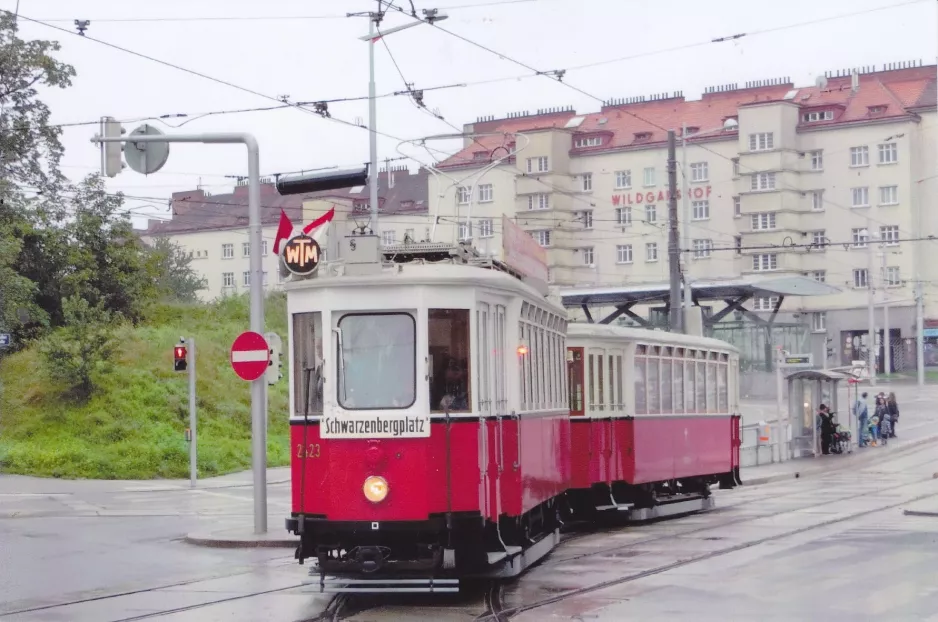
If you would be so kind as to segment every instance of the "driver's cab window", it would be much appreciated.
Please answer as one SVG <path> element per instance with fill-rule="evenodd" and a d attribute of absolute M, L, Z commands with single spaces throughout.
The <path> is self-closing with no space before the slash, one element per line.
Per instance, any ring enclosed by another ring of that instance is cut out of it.
<path fill-rule="evenodd" d="M 323 374 L 324 376 L 322 321 L 320 312 L 310 312 L 293 314 L 293 330 L 294 358 L 292 366 L 295 391 L 294 413 L 299 416 L 321 415 L 323 411 Z"/>
<path fill-rule="evenodd" d="M 471 412 L 470 376 L 470 311 L 461 309 L 428 309 L 429 379 L 430 412 Z"/>

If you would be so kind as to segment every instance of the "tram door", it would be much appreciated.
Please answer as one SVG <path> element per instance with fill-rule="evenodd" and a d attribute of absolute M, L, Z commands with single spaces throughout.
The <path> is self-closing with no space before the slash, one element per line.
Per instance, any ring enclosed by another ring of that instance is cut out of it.
<path fill-rule="evenodd" d="M 612 458 L 612 430 L 610 414 L 609 391 L 609 379 L 607 375 L 606 350 L 601 348 L 587 348 L 587 360 L 588 414 L 591 418 L 590 432 L 591 469 L 598 481 L 612 482 L 611 466 Z"/>
<path fill-rule="evenodd" d="M 493 478 L 491 459 L 490 419 L 494 414 L 494 402 L 492 388 L 494 377 L 493 363 L 495 358 L 492 354 L 494 324 L 489 304 L 480 302 L 476 308 L 477 371 L 476 392 L 478 396 L 479 428 L 478 436 L 479 452 L 479 506 L 482 516 L 491 516 L 491 495 Z"/>

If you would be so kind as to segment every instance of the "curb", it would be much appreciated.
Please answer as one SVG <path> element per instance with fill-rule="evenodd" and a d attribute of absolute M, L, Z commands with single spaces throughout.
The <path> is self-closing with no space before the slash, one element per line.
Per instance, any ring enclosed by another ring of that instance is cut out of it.
<path fill-rule="evenodd" d="M 268 536 L 258 536 L 251 534 L 240 536 L 228 536 L 205 533 L 200 534 L 190 533 L 185 536 L 183 540 L 187 543 L 192 545 L 213 548 L 296 548 L 299 543 L 299 538 L 289 538 L 281 536 L 274 537 Z"/>
<path fill-rule="evenodd" d="M 791 479 L 796 479 L 845 469 L 858 463 L 873 462 L 873 457 L 868 459 L 847 461 L 847 463 L 833 466 L 833 462 L 822 467 L 816 466 L 808 466 L 804 469 L 792 472 L 751 478 L 742 482 L 742 486 L 753 486 Z M 887 454 L 900 454 L 906 451 L 938 440 L 938 434 L 910 441 L 894 451 L 881 452 Z"/>

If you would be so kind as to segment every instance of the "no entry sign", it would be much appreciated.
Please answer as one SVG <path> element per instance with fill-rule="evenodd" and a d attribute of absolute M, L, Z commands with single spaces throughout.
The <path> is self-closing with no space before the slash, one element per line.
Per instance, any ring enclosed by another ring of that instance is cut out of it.
<path fill-rule="evenodd" d="M 269 365 L 270 356 L 268 343 L 262 335 L 253 331 L 248 331 L 241 334 L 234 340 L 231 350 L 230 357 L 232 368 L 241 379 L 248 381 L 253 381 L 263 376 Z"/>

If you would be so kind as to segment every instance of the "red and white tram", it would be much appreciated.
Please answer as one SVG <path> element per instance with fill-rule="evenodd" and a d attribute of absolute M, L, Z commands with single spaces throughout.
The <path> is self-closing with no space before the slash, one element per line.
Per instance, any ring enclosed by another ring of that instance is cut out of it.
<path fill-rule="evenodd" d="M 513 576 L 557 546 L 562 517 L 612 508 L 629 510 L 644 519 L 680 505 L 680 513 L 709 508 L 709 484 L 736 485 L 738 463 L 736 351 L 715 340 L 604 326 L 569 324 L 564 310 L 500 262 L 476 256 L 469 247 L 419 244 L 380 252 L 374 235 L 345 238 L 344 263 L 324 266 L 316 277 L 287 282 L 291 372 L 292 510 L 286 529 L 300 536 L 297 559 L 316 558 L 324 590 L 327 574 L 338 579 L 329 589 L 364 583 L 386 589 L 450 591 L 461 576 Z"/>

